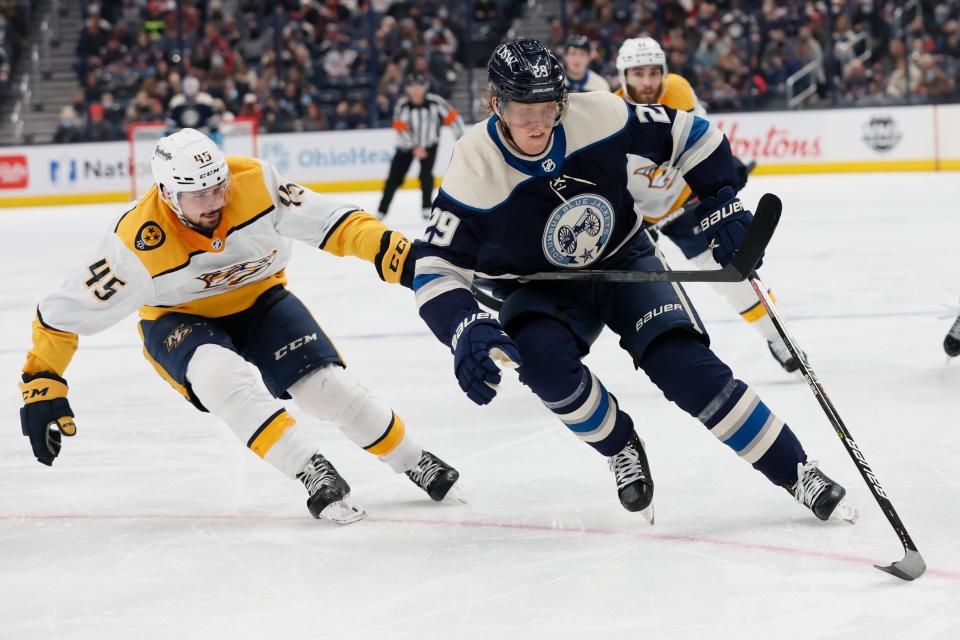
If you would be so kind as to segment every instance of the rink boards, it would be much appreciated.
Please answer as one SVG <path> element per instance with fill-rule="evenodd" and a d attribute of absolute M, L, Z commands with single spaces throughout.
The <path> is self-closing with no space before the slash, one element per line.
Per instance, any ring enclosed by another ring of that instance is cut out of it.
<path fill-rule="evenodd" d="M 719 114 L 710 118 L 726 133 L 736 156 L 758 162 L 757 174 L 829 173 L 834 172 L 960 170 L 960 105 L 920 106 Z M 0 152 L 0 207 L 126 201 L 131 199 L 130 153 L 128 141 L 120 142 L 10 147 Z M 265 134 L 258 138 L 259 155 L 272 163 L 287 178 L 324 191 L 381 190 L 396 145 L 395 131 L 388 129 L 325 132 Z M 436 176 L 442 176 L 453 150 L 453 136 L 444 129 L 435 167 Z M 137 163 L 137 181 L 150 182 L 148 162 Z M 418 180 L 410 177 L 404 187 L 417 187 Z"/>

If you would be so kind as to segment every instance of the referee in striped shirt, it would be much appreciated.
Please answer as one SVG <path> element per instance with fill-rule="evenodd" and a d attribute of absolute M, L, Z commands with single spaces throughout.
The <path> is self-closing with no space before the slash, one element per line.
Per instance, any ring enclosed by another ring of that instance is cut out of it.
<path fill-rule="evenodd" d="M 456 109 L 440 96 L 428 92 L 428 80 L 422 75 L 417 74 L 408 77 L 405 88 L 406 96 L 400 98 L 395 106 L 393 124 L 399 135 L 397 149 L 392 161 L 378 210 L 381 219 L 386 216 L 395 193 L 402 183 L 413 160 L 417 159 L 420 164 L 420 179 L 422 194 L 422 212 L 425 219 L 429 218 L 432 206 L 434 179 L 433 172 L 441 126 L 452 126 L 455 137 L 459 138 L 463 132 L 463 123 Z"/>

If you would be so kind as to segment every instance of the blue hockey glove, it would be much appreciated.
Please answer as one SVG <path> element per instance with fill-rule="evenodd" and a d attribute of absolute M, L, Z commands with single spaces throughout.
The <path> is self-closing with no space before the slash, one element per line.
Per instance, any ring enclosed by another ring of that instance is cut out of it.
<path fill-rule="evenodd" d="M 695 213 L 700 223 L 701 232 L 707 236 L 714 259 L 724 268 L 732 261 L 735 251 L 742 245 L 753 217 L 752 213 L 745 208 L 732 188 L 724 187 L 714 196 L 703 198 Z M 757 264 L 758 269 L 762 261 Z"/>
<path fill-rule="evenodd" d="M 455 374 L 461 388 L 474 403 L 484 405 L 490 402 L 496 395 L 501 378 L 500 369 L 494 361 L 494 358 L 504 366 L 515 368 L 522 364 L 518 348 L 511 338 L 504 333 L 499 323 L 491 314 L 484 312 L 462 313 L 455 322 L 451 344 L 454 355 Z"/>
<path fill-rule="evenodd" d="M 24 374 L 19 385 L 22 394 L 24 405 L 20 410 L 22 433 L 29 438 L 37 460 L 43 464 L 50 466 L 61 450 L 61 435 L 72 436 L 77 432 L 73 419 L 74 415 L 66 398 L 68 388 L 65 380 L 53 373 L 42 372 L 34 375 Z"/>

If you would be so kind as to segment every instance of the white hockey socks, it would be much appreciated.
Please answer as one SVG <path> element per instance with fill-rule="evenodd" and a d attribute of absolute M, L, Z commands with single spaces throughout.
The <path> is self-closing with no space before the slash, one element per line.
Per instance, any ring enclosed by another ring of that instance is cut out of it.
<path fill-rule="evenodd" d="M 290 478 L 294 478 L 319 447 L 296 426 L 296 422 L 286 411 L 280 401 L 272 397 L 250 365 L 238 354 L 219 345 L 206 344 L 197 348 L 188 365 L 187 378 L 195 394 L 210 412 L 225 422 L 251 450 Z"/>
<path fill-rule="evenodd" d="M 355 380 L 339 365 L 329 365 L 309 373 L 289 388 L 289 392 L 299 406 L 309 414 L 322 420 L 335 423 L 348 438 L 365 450 L 375 455 L 398 473 L 413 469 L 421 459 L 422 447 L 407 434 L 403 421 L 388 408 L 378 402 L 365 387 Z"/>

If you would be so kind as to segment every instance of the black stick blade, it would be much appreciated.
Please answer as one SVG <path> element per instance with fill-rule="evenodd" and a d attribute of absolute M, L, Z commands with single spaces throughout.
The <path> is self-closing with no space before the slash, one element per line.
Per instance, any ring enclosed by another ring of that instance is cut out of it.
<path fill-rule="evenodd" d="M 918 551 L 907 549 L 903 559 L 895 562 L 888 566 L 873 565 L 878 569 L 906 581 L 912 581 L 922 576 L 926 569 L 926 564 Z"/>
<path fill-rule="evenodd" d="M 768 243 L 772 236 L 781 216 L 782 208 L 782 201 L 774 194 L 766 193 L 761 198 L 756 208 L 756 213 L 748 230 L 742 246 L 736 253 L 731 263 L 734 270 L 744 278 L 753 272 L 762 257 Z"/>

